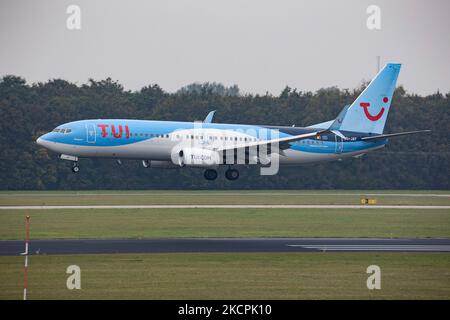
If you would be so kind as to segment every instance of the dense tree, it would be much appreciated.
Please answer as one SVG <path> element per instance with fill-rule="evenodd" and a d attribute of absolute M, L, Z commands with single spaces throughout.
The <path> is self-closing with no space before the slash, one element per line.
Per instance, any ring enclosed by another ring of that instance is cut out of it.
<path fill-rule="evenodd" d="M 239 96 L 240 92 L 238 86 L 234 85 L 226 88 L 223 84 L 214 82 L 211 83 L 207 82 L 205 83 L 193 83 L 179 89 L 176 93 L 187 94 L 192 94 L 192 93 L 200 95 L 210 94 L 214 95 L 225 96 Z"/>
<path fill-rule="evenodd" d="M 217 83 L 195 84 L 189 85 L 172 94 L 165 92 L 156 84 L 147 86 L 136 92 L 127 91 L 117 82 L 110 79 L 99 81 L 90 80 L 87 84 L 79 86 L 60 79 L 54 79 L 45 83 L 27 84 L 23 78 L 7 75 L 0 80 L 0 168 L 1 190 L 32 189 L 135 189 L 155 188 L 159 189 L 178 188 L 302 188 L 391 189 L 395 188 L 416 189 L 449 189 L 450 151 L 449 141 L 450 93 L 445 95 L 438 93 L 424 97 L 407 93 L 403 87 L 397 88 L 386 128 L 387 133 L 420 129 L 432 129 L 431 134 L 393 139 L 386 148 L 359 159 L 281 169 L 277 176 L 260 176 L 257 167 L 241 173 L 241 178 L 234 183 L 221 178 L 213 182 L 205 182 L 200 169 L 144 169 L 138 161 L 124 161 L 122 166 L 111 160 L 81 160 L 82 171 L 75 176 L 70 170 L 70 163 L 58 160 L 56 155 L 34 144 L 37 137 L 62 123 L 80 119 L 99 118 L 119 118 L 177 120 L 190 121 L 203 119 L 210 110 L 217 110 L 216 121 L 231 123 L 268 124 L 305 126 L 335 118 L 345 104 L 351 103 L 364 87 L 352 91 L 333 88 L 321 89 L 314 93 L 301 91 L 287 87 L 277 96 L 240 94 L 238 86 L 227 87 Z"/>

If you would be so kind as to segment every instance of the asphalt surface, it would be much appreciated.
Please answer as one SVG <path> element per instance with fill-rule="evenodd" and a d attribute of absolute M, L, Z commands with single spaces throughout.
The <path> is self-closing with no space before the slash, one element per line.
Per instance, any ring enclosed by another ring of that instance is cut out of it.
<path fill-rule="evenodd" d="M 29 192 L 25 191 L 21 192 L 13 191 L 3 191 L 0 193 L 0 197 L 7 197 L 11 195 L 23 197 L 36 197 L 37 195 L 40 197 L 84 197 L 89 196 L 93 197 L 102 196 L 140 196 L 163 195 L 167 195 L 171 196 L 176 195 L 190 195 L 194 196 L 205 195 L 210 195 L 216 197 L 236 195 L 242 196 L 242 195 L 265 196 L 271 195 L 288 196 L 292 195 L 297 196 L 372 196 L 395 197 L 439 197 L 450 198 L 450 193 L 402 193 L 384 192 L 382 193 L 366 192 L 357 193 L 353 192 L 332 192 L 326 191 L 318 193 L 312 192 L 299 192 L 273 191 L 269 192 L 265 191 L 256 192 L 242 191 L 238 192 L 230 191 L 199 191 L 195 192 L 183 191 L 164 192 L 151 190 L 151 192 L 106 192 L 84 191 L 78 191 L 49 192 L 45 191 Z"/>
<path fill-rule="evenodd" d="M 380 239 L 358 238 L 226 238 L 177 238 L 175 239 L 142 239 L 138 240 L 126 239 L 114 239 L 102 240 L 98 239 L 78 240 L 33 240 L 29 242 L 29 255 L 46 254 L 100 254 L 123 253 L 157 253 L 224 252 L 349 252 L 450 252 L 450 239 Z M 14 240 L 1 240 L 0 245 L 0 256 L 13 255 L 20 255 L 24 250 L 24 241 Z"/>
<path fill-rule="evenodd" d="M 0 210 L 20 210 L 65 209 L 145 209 L 168 208 L 248 208 L 301 208 L 305 209 L 310 208 L 335 209 L 450 209 L 450 206 L 444 205 L 50 205 L 36 206 L 30 205 L 32 206 L 0 206 Z"/>

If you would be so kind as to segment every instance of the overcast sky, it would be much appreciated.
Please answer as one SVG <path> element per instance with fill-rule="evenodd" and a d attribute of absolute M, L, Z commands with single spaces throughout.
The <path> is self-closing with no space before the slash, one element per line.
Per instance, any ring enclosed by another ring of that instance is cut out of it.
<path fill-rule="evenodd" d="M 287 85 L 303 90 L 316 90 L 323 87 L 356 88 L 364 80 L 370 80 L 376 72 L 376 56 L 380 54 L 382 62 L 400 62 L 404 65 L 398 81 L 411 93 L 425 94 L 450 91 L 450 18 L 450 0 L 386 0 L 322 0 L 306 1 L 284 0 L 153 0 L 147 1 L 67 0 L 0 0 L 0 76 L 12 74 L 24 77 L 30 82 L 43 81 L 54 78 L 61 78 L 81 84 L 92 78 L 98 80 L 110 77 L 120 82 L 128 89 L 136 90 L 148 84 L 159 84 L 163 89 L 172 92 L 189 83 L 215 81 L 228 85 L 237 84 L 243 92 L 263 94 L 267 91 L 277 95 Z M 81 8 L 81 30 L 69 30 L 66 26 L 67 8 L 72 3 Z M 381 8 L 381 30 L 368 30 L 366 8 L 373 3 Z"/>

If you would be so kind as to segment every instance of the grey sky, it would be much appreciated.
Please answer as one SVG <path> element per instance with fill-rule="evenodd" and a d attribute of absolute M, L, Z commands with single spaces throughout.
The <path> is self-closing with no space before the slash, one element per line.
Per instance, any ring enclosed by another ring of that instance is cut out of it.
<path fill-rule="evenodd" d="M 298 1 L 280 0 L 274 1 L 252 0 L 156 0 L 152 1 L 70 0 L 38 1 L 0 0 L 0 75 L 11 74 L 23 76 L 30 82 L 43 81 L 53 78 L 61 78 L 81 84 L 92 78 L 98 80 L 110 77 L 132 90 L 156 83 L 171 92 L 191 82 L 217 81 L 227 85 L 236 84 L 245 92 L 277 94 L 287 85 L 303 90 L 316 90 L 322 87 L 337 86 L 341 88 L 355 88 L 364 80 L 368 80 L 376 73 L 376 55 L 382 56 L 382 64 L 389 61 L 404 63 L 399 82 L 410 92 L 425 94 L 450 91 L 450 42 L 448 36 L 450 29 L 450 0 L 417 1 L 413 0 L 341 0 Z M 81 7 L 81 30 L 71 31 L 66 28 L 66 9 L 71 3 Z M 371 3 L 381 7 L 381 30 L 371 31 L 366 28 L 366 9 Z"/>

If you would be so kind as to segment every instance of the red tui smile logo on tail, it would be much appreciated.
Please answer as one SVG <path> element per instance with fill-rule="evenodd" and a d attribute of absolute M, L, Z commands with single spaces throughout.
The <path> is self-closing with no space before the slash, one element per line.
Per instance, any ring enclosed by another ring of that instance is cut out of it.
<path fill-rule="evenodd" d="M 377 115 L 374 116 L 369 113 L 368 108 L 370 105 L 370 103 L 366 102 L 361 102 L 360 105 L 364 110 L 364 112 L 367 118 L 371 121 L 375 121 L 379 120 L 382 116 L 385 110 L 385 109 L 383 106 L 380 111 Z M 386 103 L 390 100 L 386 97 L 384 97 L 383 100 L 384 103 Z"/>

